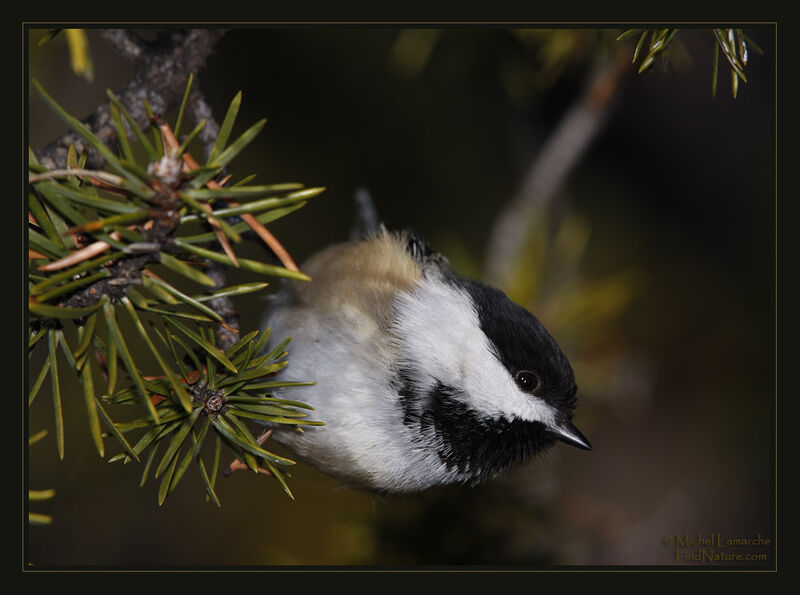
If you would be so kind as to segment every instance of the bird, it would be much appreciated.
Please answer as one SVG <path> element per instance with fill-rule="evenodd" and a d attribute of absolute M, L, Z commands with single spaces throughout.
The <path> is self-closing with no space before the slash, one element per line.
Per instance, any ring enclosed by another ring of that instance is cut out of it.
<path fill-rule="evenodd" d="M 412 493 L 447 484 L 478 485 L 552 447 L 557 441 L 591 451 L 590 443 L 573 424 L 577 387 L 573 371 L 559 345 L 537 318 L 498 289 L 456 273 L 445 256 L 433 250 L 420 234 L 410 230 L 390 231 L 382 224 L 360 238 L 331 245 L 309 258 L 301 268 L 313 281 L 288 281 L 263 321 L 274 337 L 290 337 L 288 364 L 281 373 L 287 381 L 315 381 L 314 385 L 302 387 L 302 399 L 325 424 L 301 429 L 273 426 L 273 438 L 293 451 L 295 455 L 348 487 L 385 494 Z"/>

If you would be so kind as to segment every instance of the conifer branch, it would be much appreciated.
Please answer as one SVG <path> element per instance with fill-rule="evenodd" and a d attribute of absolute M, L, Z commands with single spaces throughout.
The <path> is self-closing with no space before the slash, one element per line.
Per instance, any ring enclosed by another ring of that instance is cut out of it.
<path fill-rule="evenodd" d="M 121 30 L 102 31 L 101 36 L 126 58 L 133 61 L 134 71 L 131 80 L 114 93 L 128 109 L 134 122 L 140 127 L 145 127 L 149 121 L 144 102 L 157 114 L 165 114 L 180 101 L 186 80 L 190 73 L 201 70 L 206 60 L 225 31 L 217 29 L 171 30 L 157 41 L 146 44 L 135 38 L 131 31 Z M 86 143 L 76 132 L 70 132 L 35 153 L 39 162 L 49 169 L 60 169 L 66 165 L 69 147 L 74 145 L 80 154 Z M 83 124 L 108 146 L 116 147 L 117 137 L 109 104 L 105 104 L 98 107 L 91 116 L 83 120 Z M 100 169 L 105 159 L 91 148 L 86 162 L 90 169 Z"/>
<path fill-rule="evenodd" d="M 198 245 L 221 239 L 226 243 L 242 241 L 240 224 L 226 222 L 237 208 L 260 225 L 293 211 L 322 190 L 294 183 L 259 186 L 241 182 L 230 189 L 215 181 L 264 126 L 261 120 L 231 142 L 220 133 L 196 85 L 190 94 L 191 76 L 181 102 L 176 130 L 186 110 L 204 124 L 212 122 L 218 136 L 200 139 L 211 158 L 201 165 L 188 152 L 203 126 L 198 124 L 181 144 L 163 118 L 154 114 L 147 122 L 159 133 L 153 146 L 136 124 L 130 110 L 110 90 L 114 130 L 120 140 L 127 137 L 122 118 L 130 125 L 133 141 L 143 143 L 148 162 L 137 165 L 130 146 L 120 142 L 121 157 L 34 82 L 44 100 L 103 161 L 114 174 L 87 167 L 88 151 L 67 148 L 67 167 L 49 171 L 32 152 L 29 156 L 30 326 L 29 350 L 48 345 L 48 368 L 39 375 L 29 405 L 49 372 L 52 386 L 59 454 L 63 458 L 65 434 L 60 374 L 73 370 L 83 387 L 91 431 L 100 456 L 104 456 L 103 437 L 115 438 L 122 451 L 108 461 L 144 461 L 141 483 L 145 484 L 151 470 L 160 481 L 157 502 L 162 504 L 194 461 L 209 499 L 219 506 L 214 486 L 218 457 L 208 471 L 202 457 L 205 436 L 212 434 L 251 470 L 273 477 L 292 496 L 280 467 L 294 463 L 269 451 L 252 434 L 247 424 L 254 420 L 275 425 L 321 425 L 300 410 L 308 405 L 275 398 L 270 389 L 301 384 L 271 379 L 285 366 L 287 338 L 265 355 L 270 329 L 241 335 L 231 297 L 265 288 L 265 282 L 226 287 L 223 263 L 266 275 L 308 280 L 300 271 L 246 259 L 235 260 Z M 114 420 L 118 406 L 141 407 L 142 417 L 122 423 Z M 93 357 L 97 359 L 107 389 L 97 397 L 91 369 Z M 185 224 L 201 221 L 214 233 L 187 236 Z M 158 374 L 143 371 L 141 350 L 151 353 L 158 365 Z M 66 324 L 75 327 L 78 342 L 72 344 L 62 330 Z M 185 285 L 199 284 L 207 289 L 200 295 Z M 155 463 L 155 452 L 161 444 L 167 449 Z M 143 432 L 135 442 L 125 435 L 131 432 Z M 133 323 L 134 333 L 123 332 L 123 324 Z M 59 347 L 68 365 L 58 365 Z M 226 117 L 227 131 L 233 126 L 233 118 Z M 101 435 L 100 419 L 108 432 Z M 231 104 L 238 106 L 239 94 Z"/>

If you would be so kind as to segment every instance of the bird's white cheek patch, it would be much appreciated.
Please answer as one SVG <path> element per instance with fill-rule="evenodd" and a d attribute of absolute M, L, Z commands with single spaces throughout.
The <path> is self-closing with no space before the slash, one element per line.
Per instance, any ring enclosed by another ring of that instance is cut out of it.
<path fill-rule="evenodd" d="M 518 389 L 509 372 L 498 359 L 491 343 L 481 329 L 478 315 L 469 294 L 451 285 L 437 280 L 425 279 L 410 292 L 403 292 L 397 297 L 394 324 L 398 340 L 399 363 L 407 368 L 415 370 L 420 378 L 428 378 L 424 388 L 439 382 L 465 391 L 469 406 L 491 417 L 517 418 L 528 421 L 538 421 L 550 426 L 555 426 L 555 412 L 547 403 L 532 395 L 524 393 Z"/>
<path fill-rule="evenodd" d="M 485 342 L 479 359 L 484 363 L 478 367 L 472 367 L 465 376 L 465 386 L 475 408 L 493 417 L 516 418 L 527 421 L 537 421 L 550 426 L 555 425 L 556 413 L 550 405 L 536 396 L 520 391 L 508 371 L 491 351 L 488 339 L 480 332 Z"/>

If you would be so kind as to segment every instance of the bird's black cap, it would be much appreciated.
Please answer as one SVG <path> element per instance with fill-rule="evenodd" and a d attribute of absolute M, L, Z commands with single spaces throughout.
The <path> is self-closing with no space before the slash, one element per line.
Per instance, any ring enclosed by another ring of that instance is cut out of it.
<path fill-rule="evenodd" d="M 536 391 L 536 395 L 551 404 L 561 415 L 560 423 L 568 423 L 575 406 L 577 387 L 572 369 L 567 358 L 553 338 L 537 318 L 525 309 L 512 301 L 502 291 L 479 282 L 452 274 L 449 280 L 469 293 L 475 306 L 482 330 L 493 346 L 496 356 L 512 376 L 523 370 L 532 371 L 537 375 L 540 384 Z"/>

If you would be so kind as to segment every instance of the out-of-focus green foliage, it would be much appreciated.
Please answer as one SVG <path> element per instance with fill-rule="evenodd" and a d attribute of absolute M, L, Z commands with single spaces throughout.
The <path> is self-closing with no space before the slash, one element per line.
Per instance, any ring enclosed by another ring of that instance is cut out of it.
<path fill-rule="evenodd" d="M 525 307 L 541 319 L 570 355 L 570 360 L 580 381 L 580 396 L 591 399 L 608 391 L 617 366 L 627 356 L 624 351 L 604 344 L 615 324 L 645 289 L 647 281 L 644 271 L 635 268 L 620 270 L 598 278 L 586 278 L 585 257 L 591 234 L 591 224 L 585 217 L 568 210 L 563 217 L 552 216 L 552 209 L 540 208 L 532 215 L 530 230 L 514 264 L 508 284 L 503 289 L 511 299 Z M 446 251 L 459 270 L 477 276 L 479 267 L 455 241 L 445 241 Z"/>
<path fill-rule="evenodd" d="M 91 82 L 94 78 L 94 68 L 88 41 L 85 31 L 81 29 L 66 29 L 65 33 L 69 49 L 72 68 L 75 74 L 82 77 Z"/>
<path fill-rule="evenodd" d="M 74 73 L 90 82 L 94 80 L 94 67 L 88 40 L 85 29 L 50 29 L 38 40 L 38 45 L 42 45 L 48 42 L 58 35 L 61 31 L 65 31 L 66 41 L 69 50 L 71 66 Z"/>
<path fill-rule="evenodd" d="M 438 29 L 427 28 L 423 29 L 402 29 L 398 34 L 390 54 L 390 66 L 392 70 L 403 77 L 412 78 L 420 74 L 427 64 L 442 32 Z"/>
<path fill-rule="evenodd" d="M 45 490 L 28 490 L 28 502 L 41 501 L 51 499 L 55 496 L 55 490 L 51 489 Z M 50 525 L 53 521 L 51 516 L 39 513 L 28 512 L 28 520 L 31 525 Z M 46 436 L 48 430 L 41 430 L 41 431 L 29 437 L 28 442 L 29 447 L 39 441 Z"/>
<path fill-rule="evenodd" d="M 718 73 L 719 53 L 722 52 L 730 67 L 732 96 L 736 98 L 738 94 L 739 81 L 748 82 L 744 73 L 749 57 L 749 47 L 763 56 L 763 51 L 738 28 L 730 28 L 726 29 L 714 28 L 712 32 L 715 40 L 712 76 L 712 95 L 716 96 Z M 621 40 L 633 37 L 641 33 L 636 44 L 633 56 L 633 64 L 641 57 L 637 72 L 641 73 L 652 68 L 657 58 L 660 58 L 665 69 L 671 56 L 687 57 L 686 49 L 677 37 L 679 30 L 674 28 L 665 28 L 661 29 L 628 29 L 616 39 Z"/>
<path fill-rule="evenodd" d="M 613 29 L 577 28 L 509 28 L 509 33 L 519 45 L 521 53 L 508 55 L 496 67 L 509 97 L 520 106 L 553 86 L 568 68 L 584 64 L 593 57 L 609 55 L 615 51 L 614 42 L 636 38 L 632 61 L 640 73 L 650 70 L 659 59 L 665 71 L 670 62 L 685 67 L 692 63 L 692 59 L 681 39 L 681 35 L 711 33 L 714 39 L 714 58 L 712 74 L 712 94 L 716 95 L 719 56 L 720 50 L 730 66 L 732 95 L 738 96 L 739 80 L 747 82 L 744 71 L 748 62 L 750 49 L 763 56 L 763 51 L 739 28 L 713 28 L 697 30 L 680 30 L 676 28 L 629 29 L 619 34 Z M 418 76 L 427 66 L 438 44 L 442 46 L 443 30 L 428 28 L 399 30 L 391 51 L 389 61 L 392 71 L 409 79 Z"/>

